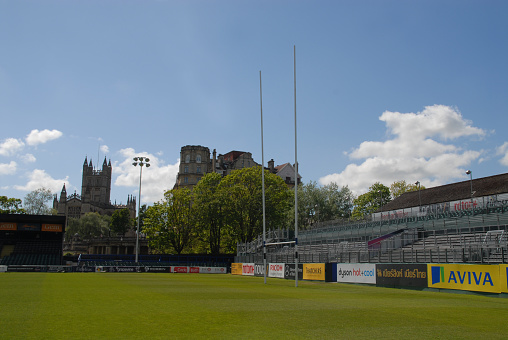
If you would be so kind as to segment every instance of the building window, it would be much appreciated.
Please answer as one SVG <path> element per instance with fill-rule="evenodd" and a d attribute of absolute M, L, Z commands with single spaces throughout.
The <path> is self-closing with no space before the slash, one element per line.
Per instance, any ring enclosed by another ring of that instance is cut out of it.
<path fill-rule="evenodd" d="M 185 158 L 185 163 L 189 163 L 190 161 L 190 156 L 188 153 Z"/>
<path fill-rule="evenodd" d="M 188 177 L 185 177 L 184 180 L 184 184 L 188 184 Z"/>
<path fill-rule="evenodd" d="M 201 173 L 201 166 L 197 166 L 197 170 L 196 171 L 197 173 Z"/>
<path fill-rule="evenodd" d="M 196 157 L 196 161 L 197 163 L 201 163 L 201 155 L 198 154 Z"/>
<path fill-rule="evenodd" d="M 189 168 L 190 167 L 186 166 L 184 168 L 184 173 L 188 173 L 189 172 Z"/>

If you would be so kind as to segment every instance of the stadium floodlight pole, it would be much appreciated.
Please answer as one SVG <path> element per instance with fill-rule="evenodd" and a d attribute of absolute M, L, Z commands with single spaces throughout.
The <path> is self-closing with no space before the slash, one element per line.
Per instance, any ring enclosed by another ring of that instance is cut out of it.
<path fill-rule="evenodd" d="M 266 271 L 267 267 L 266 260 L 267 262 L 266 255 L 266 227 L 265 204 L 265 187 L 264 164 L 264 149 L 263 138 L 264 140 L 263 133 L 263 120 L 262 97 L 262 90 L 261 71 L 259 72 L 260 82 L 260 99 L 261 121 L 261 140 L 262 162 L 261 166 L 262 180 L 262 202 L 263 224 L 263 263 L 264 283 L 267 284 L 267 275 Z"/>
<path fill-rule="evenodd" d="M 137 222 L 136 241 L 135 258 L 135 262 L 138 263 L 139 255 L 139 244 L 140 222 L 140 210 L 141 196 L 142 170 L 143 166 L 150 167 L 149 158 L 141 156 L 142 157 L 135 157 L 133 158 L 134 162 L 132 164 L 135 166 L 139 165 L 140 167 L 140 174 L 139 189 L 138 196 L 139 194 L 138 203 L 138 217 Z"/>
<path fill-rule="evenodd" d="M 294 118 L 295 140 L 295 287 L 298 287 L 298 196 L 297 192 L 298 186 L 298 172 L 297 149 L 297 119 L 296 102 L 297 104 L 296 97 L 296 47 L 294 44 Z"/>
<path fill-rule="evenodd" d="M 471 205 L 471 209 L 473 212 L 473 194 L 474 196 L 473 187 L 472 172 L 471 170 L 467 170 L 466 173 L 468 175 L 470 175 L 470 185 Z"/>

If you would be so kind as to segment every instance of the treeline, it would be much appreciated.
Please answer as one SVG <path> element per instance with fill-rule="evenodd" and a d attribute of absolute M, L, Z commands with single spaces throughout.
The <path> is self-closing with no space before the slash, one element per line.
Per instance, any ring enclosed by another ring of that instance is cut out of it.
<path fill-rule="evenodd" d="M 147 209 L 142 230 L 149 242 L 150 248 L 159 253 L 175 253 L 190 252 L 218 254 L 235 252 L 237 243 L 249 242 L 263 232 L 262 178 L 261 167 L 252 167 L 234 171 L 226 177 L 213 173 L 205 175 L 194 187 L 192 191 L 186 188 L 173 189 L 166 192 L 163 199 Z M 299 228 L 306 228 L 317 222 L 333 219 L 349 217 L 353 206 L 353 197 L 351 192 L 346 186 L 340 189 L 335 184 L 319 187 L 315 182 L 298 187 L 298 220 Z M 265 170 L 265 229 L 294 228 L 294 189 L 290 189 L 280 177 Z"/>

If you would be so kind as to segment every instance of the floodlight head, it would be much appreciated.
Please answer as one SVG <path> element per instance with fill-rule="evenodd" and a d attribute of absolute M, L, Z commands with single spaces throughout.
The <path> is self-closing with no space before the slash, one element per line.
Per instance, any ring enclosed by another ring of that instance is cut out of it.
<path fill-rule="evenodd" d="M 135 166 L 137 166 L 137 163 L 135 162 L 131 163 Z"/>
<path fill-rule="evenodd" d="M 151 166 L 150 165 L 149 163 L 146 163 L 146 166 L 147 168 Z"/>
<path fill-rule="evenodd" d="M 468 175 L 469 175 L 473 172 L 471 170 L 467 170 L 466 173 Z"/>
<path fill-rule="evenodd" d="M 415 184 L 417 186 L 421 183 L 418 181 L 416 181 Z"/>
<path fill-rule="evenodd" d="M 149 158 L 145 158 L 145 161 L 148 162 L 150 161 Z"/>
<path fill-rule="evenodd" d="M 133 159 L 134 161 L 138 161 L 138 157 L 134 157 Z"/>

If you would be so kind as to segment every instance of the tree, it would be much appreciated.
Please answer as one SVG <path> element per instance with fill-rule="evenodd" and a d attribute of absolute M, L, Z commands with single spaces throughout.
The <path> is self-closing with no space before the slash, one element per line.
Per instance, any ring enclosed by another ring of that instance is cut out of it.
<path fill-rule="evenodd" d="M 161 253 L 169 253 L 173 251 L 179 254 L 190 245 L 191 237 L 194 225 L 194 210 L 192 207 L 192 194 L 190 190 L 186 188 L 179 188 L 165 192 L 163 200 L 155 204 L 147 209 L 146 214 L 143 231 L 147 236 L 151 248 Z"/>
<path fill-rule="evenodd" d="M 130 213 L 129 209 L 125 208 L 119 210 L 115 210 L 112 215 L 110 225 L 110 229 L 113 233 L 125 235 L 125 234 L 132 226 L 132 221 L 130 217 Z"/>
<path fill-rule="evenodd" d="M 50 190 L 43 187 L 30 192 L 26 195 L 24 200 L 24 204 L 27 214 L 42 215 L 49 215 L 53 213 L 53 209 L 46 205 L 46 203 L 51 201 L 54 197 Z"/>
<path fill-rule="evenodd" d="M 316 182 L 309 182 L 298 187 L 298 225 L 300 229 L 305 229 L 316 223 L 350 217 L 353 206 L 353 195 L 351 191 L 347 186 L 343 187 L 339 190 L 338 186 L 335 182 L 319 188 Z M 286 226 L 290 228 L 294 227 L 294 203 L 287 220 L 291 223 Z"/>
<path fill-rule="evenodd" d="M 262 232 L 263 223 L 262 200 L 262 184 L 261 167 L 251 167 L 233 171 L 220 182 L 219 187 L 222 202 L 224 202 L 223 209 L 224 217 L 227 224 L 231 229 L 231 233 L 235 242 L 249 242 Z M 290 206 L 290 202 L 291 194 L 283 180 L 278 176 L 265 170 L 265 206 L 266 228 L 277 228 L 283 226 Z"/>
<path fill-rule="evenodd" d="M 88 240 L 108 234 L 109 230 L 110 220 L 111 219 L 109 216 L 101 215 L 96 212 L 92 212 L 84 215 L 78 219 L 74 218 L 70 218 L 67 226 L 65 236 L 66 240 L 69 240 L 73 236 L 77 234 L 80 238 L 84 240 Z"/>
<path fill-rule="evenodd" d="M 407 192 L 416 191 L 420 189 L 425 189 L 425 187 L 424 186 L 420 186 L 420 188 L 418 184 L 407 184 L 405 180 L 401 180 L 399 181 L 395 181 L 390 187 L 390 191 L 392 195 L 393 199 L 394 199 Z"/>
<path fill-rule="evenodd" d="M 196 236 L 205 246 L 206 251 L 212 254 L 219 254 L 221 251 L 221 242 L 223 237 L 225 225 L 224 226 L 223 202 L 220 195 L 219 186 L 222 176 L 216 173 L 209 173 L 202 178 L 193 189 L 194 199 L 194 206 L 196 213 L 196 221 L 197 229 Z"/>
<path fill-rule="evenodd" d="M 355 206 L 352 213 L 353 217 L 358 218 L 363 218 L 368 215 L 373 213 L 384 205 L 391 201 L 390 189 L 384 185 L 378 182 L 377 182 L 370 187 L 368 192 L 361 195 L 357 197 L 354 201 Z"/>
<path fill-rule="evenodd" d="M 24 214 L 26 211 L 22 207 L 22 201 L 21 199 L 13 198 L 9 198 L 6 196 L 0 196 L 0 214 Z"/>

